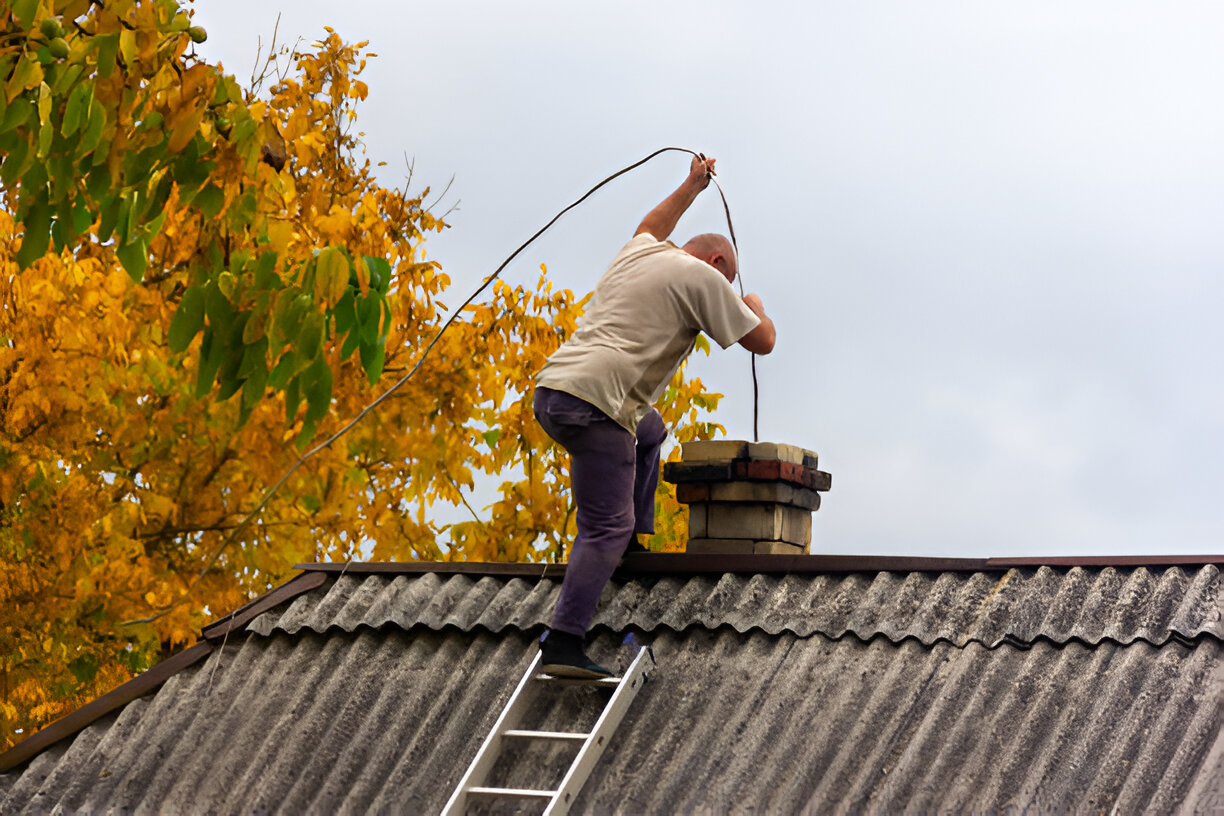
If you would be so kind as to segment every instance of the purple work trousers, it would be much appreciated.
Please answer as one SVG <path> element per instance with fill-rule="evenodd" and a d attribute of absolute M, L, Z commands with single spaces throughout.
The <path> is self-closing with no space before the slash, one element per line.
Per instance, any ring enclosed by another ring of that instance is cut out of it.
<path fill-rule="evenodd" d="M 606 583 L 636 533 L 654 533 L 654 497 L 659 475 L 660 450 L 667 433 L 659 413 L 653 409 L 640 421 L 634 436 L 594 406 L 568 393 L 537 386 L 533 405 L 535 416 L 546 432 L 569 452 L 572 461 L 571 470 L 572 489 L 577 510 L 577 533 L 550 627 L 581 636 L 586 633 Z"/>

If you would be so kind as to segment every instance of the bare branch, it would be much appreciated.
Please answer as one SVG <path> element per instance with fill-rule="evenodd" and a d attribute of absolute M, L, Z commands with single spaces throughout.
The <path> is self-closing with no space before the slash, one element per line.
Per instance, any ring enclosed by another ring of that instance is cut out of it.
<path fill-rule="evenodd" d="M 442 200 L 447 194 L 451 188 L 455 179 L 455 175 L 453 173 L 446 186 L 434 202 L 426 205 L 425 210 L 433 210 Z"/>

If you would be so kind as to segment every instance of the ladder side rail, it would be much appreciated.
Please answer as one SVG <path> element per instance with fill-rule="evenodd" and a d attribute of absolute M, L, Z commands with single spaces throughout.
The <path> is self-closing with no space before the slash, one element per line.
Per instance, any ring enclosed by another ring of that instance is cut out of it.
<path fill-rule="evenodd" d="M 560 785 L 553 800 L 544 812 L 544 816 L 565 816 L 577 795 L 591 773 L 631 703 L 642 686 L 649 673 L 646 660 L 648 652 L 647 648 L 642 648 L 624 673 L 616 690 L 611 697 Z"/>
<path fill-rule="evenodd" d="M 481 746 L 442 812 L 443 816 L 461 816 L 466 808 L 468 790 L 483 780 L 496 761 L 501 745 L 503 732 L 516 726 L 522 717 L 524 709 L 525 691 L 538 667 L 541 657 L 538 651 Z"/>

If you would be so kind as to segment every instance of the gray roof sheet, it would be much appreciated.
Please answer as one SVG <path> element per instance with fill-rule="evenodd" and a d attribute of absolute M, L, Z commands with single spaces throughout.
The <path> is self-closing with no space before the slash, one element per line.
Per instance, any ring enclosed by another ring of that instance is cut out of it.
<path fill-rule="evenodd" d="M 729 627 L 739 632 L 793 633 L 802 637 L 819 634 L 836 639 L 851 634 L 865 641 L 881 635 L 897 643 L 911 637 L 927 645 L 943 641 L 957 645 L 1072 641 L 1163 644 L 1172 638 L 1192 639 L 1205 635 L 1224 639 L 1224 603 L 1219 566 L 1207 564 L 1196 569 L 1102 568 L 1011 570 L 1001 573 L 856 573 L 845 575 L 704 575 L 614 580 L 605 592 L 594 624 L 617 631 Z M 262 634 L 388 627 L 501 631 L 536 629 L 545 626 L 561 583 L 558 579 L 430 574 L 418 575 L 343 575 L 327 591 L 301 595 L 286 609 L 266 613 L 251 623 L 250 630 Z"/>
<path fill-rule="evenodd" d="M 1210 564 L 1197 567 L 1016 569 L 1008 572 L 666 575 L 617 580 L 604 597 L 591 653 L 613 666 L 627 664 L 626 628 L 651 644 L 659 663 L 575 805 L 578 813 L 1007 812 L 1224 812 L 1224 669 L 1219 568 Z M 211 656 L 0 778 L 0 812 L 347 813 L 436 813 L 445 802 L 534 652 L 533 639 L 548 614 L 558 582 L 552 577 L 375 574 L 334 576 L 214 642 Z M 559 748 L 526 750 L 499 763 L 496 782 L 540 784 L 566 765 Z M 525 726 L 559 726 L 562 712 L 595 716 L 594 690 L 574 688 L 536 702 Z"/>
<path fill-rule="evenodd" d="M 1217 795 L 1200 778 L 1220 730 L 1221 643 L 1212 639 L 1184 645 L 1039 643 L 1030 649 L 845 639 L 696 628 L 679 633 L 662 630 L 652 643 L 659 663 L 575 804 L 576 813 L 1054 811 L 1191 812 Z M 365 631 L 246 638 L 172 679 L 156 695 L 139 700 L 34 760 L 0 802 L 2 812 L 345 813 L 438 813 L 533 653 L 532 638 L 522 632 Z M 533 785 L 558 780 L 567 759 L 556 749 L 525 751 L 498 766 L 496 782 Z M 595 716 L 595 700 L 542 698 L 529 714 L 528 728 L 561 724 L 561 712 Z M 605 631 L 591 651 L 610 662 L 627 662 L 619 637 Z"/>

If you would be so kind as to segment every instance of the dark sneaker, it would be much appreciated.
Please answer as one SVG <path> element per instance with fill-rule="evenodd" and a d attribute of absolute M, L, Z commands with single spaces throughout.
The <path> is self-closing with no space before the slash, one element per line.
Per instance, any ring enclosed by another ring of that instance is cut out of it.
<path fill-rule="evenodd" d="M 580 636 L 556 630 L 549 630 L 541 643 L 541 652 L 540 671 L 551 676 L 581 679 L 601 679 L 614 676 L 611 671 L 593 662 L 583 651 L 583 640 Z"/>

